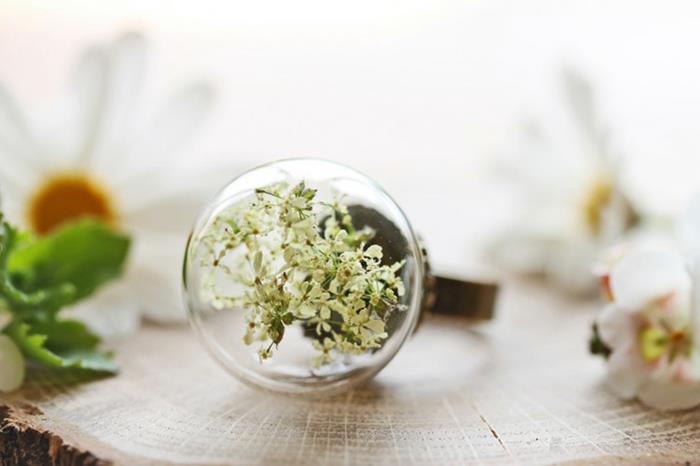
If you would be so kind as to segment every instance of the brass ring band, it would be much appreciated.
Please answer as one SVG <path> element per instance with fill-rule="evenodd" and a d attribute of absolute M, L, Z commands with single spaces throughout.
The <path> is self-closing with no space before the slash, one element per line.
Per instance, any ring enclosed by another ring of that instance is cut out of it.
<path fill-rule="evenodd" d="M 462 318 L 475 322 L 493 319 L 498 289 L 497 284 L 461 280 L 442 276 L 430 275 L 427 280 L 422 312 Z"/>
<path fill-rule="evenodd" d="M 421 314 L 419 322 L 429 313 L 462 318 L 470 322 L 489 320 L 493 317 L 498 288 L 497 284 L 462 280 L 432 274 L 427 251 L 423 241 L 419 238 L 423 260 L 425 275 L 423 283 L 423 299 L 421 305 Z M 373 242 L 382 246 L 386 258 L 389 263 L 395 262 L 402 259 L 407 248 L 407 244 L 400 231 L 393 222 L 375 209 L 359 205 L 350 205 L 348 209 L 357 228 L 370 227 L 376 232 Z"/>
<path fill-rule="evenodd" d="M 419 325 L 427 314 L 441 315 L 460 318 L 470 323 L 476 323 L 490 320 L 494 317 L 498 288 L 496 283 L 470 281 L 432 274 L 427 250 L 424 241 L 420 239 L 426 277 L 424 281 L 424 294 Z"/>

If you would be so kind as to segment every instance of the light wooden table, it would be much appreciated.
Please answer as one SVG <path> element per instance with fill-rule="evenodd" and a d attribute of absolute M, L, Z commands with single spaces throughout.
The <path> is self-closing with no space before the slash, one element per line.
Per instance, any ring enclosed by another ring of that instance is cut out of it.
<path fill-rule="evenodd" d="M 611 396 L 601 384 L 603 364 L 587 354 L 586 343 L 596 304 L 570 302 L 533 284 L 513 283 L 504 288 L 496 321 L 474 331 L 448 320 L 429 320 L 371 385 L 328 400 L 291 399 L 256 392 L 237 383 L 212 362 L 188 328 L 159 328 L 148 325 L 138 336 L 117 346 L 121 375 L 80 385 L 44 372 L 35 372 L 22 391 L 2 400 L 4 423 L 0 436 L 0 457 L 5 465 L 20 457 L 24 464 L 44 464 L 50 457 L 58 464 L 265 464 L 303 465 L 316 464 L 543 464 L 560 463 L 593 464 L 687 464 L 700 457 L 700 410 L 663 414 Z"/>

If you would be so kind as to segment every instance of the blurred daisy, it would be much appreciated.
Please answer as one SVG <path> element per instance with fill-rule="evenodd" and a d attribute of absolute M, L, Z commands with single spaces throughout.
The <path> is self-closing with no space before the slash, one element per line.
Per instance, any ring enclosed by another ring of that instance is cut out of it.
<path fill-rule="evenodd" d="M 102 334 L 122 334 L 132 331 L 138 326 L 141 314 L 159 321 L 181 320 L 185 317 L 180 303 L 179 274 L 183 240 L 202 201 L 210 194 L 211 177 L 192 174 L 193 163 L 186 164 L 180 150 L 209 111 L 213 100 L 212 88 L 203 83 L 193 83 L 180 90 L 157 112 L 149 117 L 139 107 L 146 62 L 146 44 L 141 34 L 129 33 L 108 44 L 92 46 L 83 52 L 72 75 L 70 94 L 51 124 L 46 124 L 46 118 L 28 120 L 6 88 L 0 84 L 0 186 L 3 196 L 2 208 L 9 217 L 41 235 L 67 222 L 89 215 L 131 235 L 133 241 L 128 270 L 124 280 L 107 287 L 94 298 L 72 311 Z"/>
<path fill-rule="evenodd" d="M 491 245 L 490 254 L 497 264 L 516 273 L 543 275 L 549 282 L 567 291 L 578 294 L 590 294 L 596 290 L 596 280 L 590 272 L 603 252 L 633 230 L 639 224 L 640 212 L 624 191 L 617 160 L 609 147 L 606 129 L 597 119 L 591 85 L 580 76 L 568 70 L 564 76 L 566 96 L 581 137 L 581 143 L 564 150 L 555 150 L 545 141 L 537 127 L 531 125 L 528 129 L 526 155 L 516 160 L 510 158 L 502 169 L 515 192 L 518 205 L 515 215 L 516 219 Z"/>

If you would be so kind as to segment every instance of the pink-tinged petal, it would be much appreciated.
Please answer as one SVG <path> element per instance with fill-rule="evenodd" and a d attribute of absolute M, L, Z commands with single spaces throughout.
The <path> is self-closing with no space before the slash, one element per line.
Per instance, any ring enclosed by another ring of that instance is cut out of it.
<path fill-rule="evenodd" d="M 24 379 L 25 373 L 25 365 L 24 358 L 20 351 L 12 340 L 7 335 L 0 335 L 0 392 L 7 392 L 12 391 L 20 387 Z"/>
<path fill-rule="evenodd" d="M 660 251 L 641 251 L 631 253 L 622 258 L 613 268 L 611 272 L 611 287 L 616 303 L 620 308 L 629 312 L 639 312 L 650 302 L 670 293 L 687 293 L 690 288 L 690 279 L 681 256 L 672 252 Z"/>
<path fill-rule="evenodd" d="M 689 357 L 685 361 L 683 376 L 685 381 L 692 380 L 700 383 L 700 349 L 697 344 L 696 344 Z"/>
<path fill-rule="evenodd" d="M 631 346 L 614 350 L 608 361 L 608 370 L 606 380 L 607 385 L 616 395 L 626 399 L 635 397 L 643 383 L 648 379 L 650 373 L 649 369 L 640 358 L 635 347 Z"/>
<path fill-rule="evenodd" d="M 700 404 L 700 383 L 696 381 L 688 382 L 683 382 L 677 381 L 674 377 L 669 379 L 653 379 L 648 381 L 641 386 L 639 390 L 639 399 L 645 404 L 658 409 L 665 410 L 678 410 L 691 408 Z"/>
<path fill-rule="evenodd" d="M 635 344 L 639 325 L 638 319 L 633 315 L 629 313 L 621 311 L 615 304 L 608 304 L 600 314 L 596 321 L 601 339 L 609 346 L 614 349 L 619 348 L 629 347 Z"/>
<path fill-rule="evenodd" d="M 690 261 L 688 268 L 691 275 L 693 284 L 691 293 L 690 314 L 689 318 L 690 322 L 690 330 L 692 334 L 696 339 L 700 339 L 700 256 L 695 256 Z"/>
<path fill-rule="evenodd" d="M 700 194 L 697 194 L 692 200 L 689 206 L 680 221 L 680 232 L 681 240 L 687 252 L 694 255 L 700 255 Z"/>

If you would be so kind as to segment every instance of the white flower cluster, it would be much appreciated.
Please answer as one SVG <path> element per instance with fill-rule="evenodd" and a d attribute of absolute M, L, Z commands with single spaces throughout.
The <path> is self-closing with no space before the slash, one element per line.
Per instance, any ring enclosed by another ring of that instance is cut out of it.
<path fill-rule="evenodd" d="M 314 331 L 312 342 L 319 354 L 312 362 L 314 368 L 332 362 L 335 354 L 361 354 L 380 347 L 387 337 L 386 322 L 393 311 L 405 309 L 398 301 L 404 293 L 404 284 L 397 274 L 404 261 L 382 266 L 383 251 L 381 245 L 367 245 L 375 233 L 368 228 L 356 230 L 346 207 L 338 202 L 326 203 L 315 200 L 317 190 L 309 189 L 303 182 L 291 188 L 282 184 L 256 190 L 254 200 L 220 213 L 201 241 L 206 249 L 202 264 L 210 272 L 205 287 L 210 304 L 218 309 L 247 309 L 247 326 L 243 339 L 246 344 L 261 342 L 258 354 L 261 360 L 269 359 L 284 337 L 286 327 L 298 322 Z M 217 272 L 225 274 L 227 285 L 234 285 L 240 292 L 224 293 L 217 281 Z"/>

